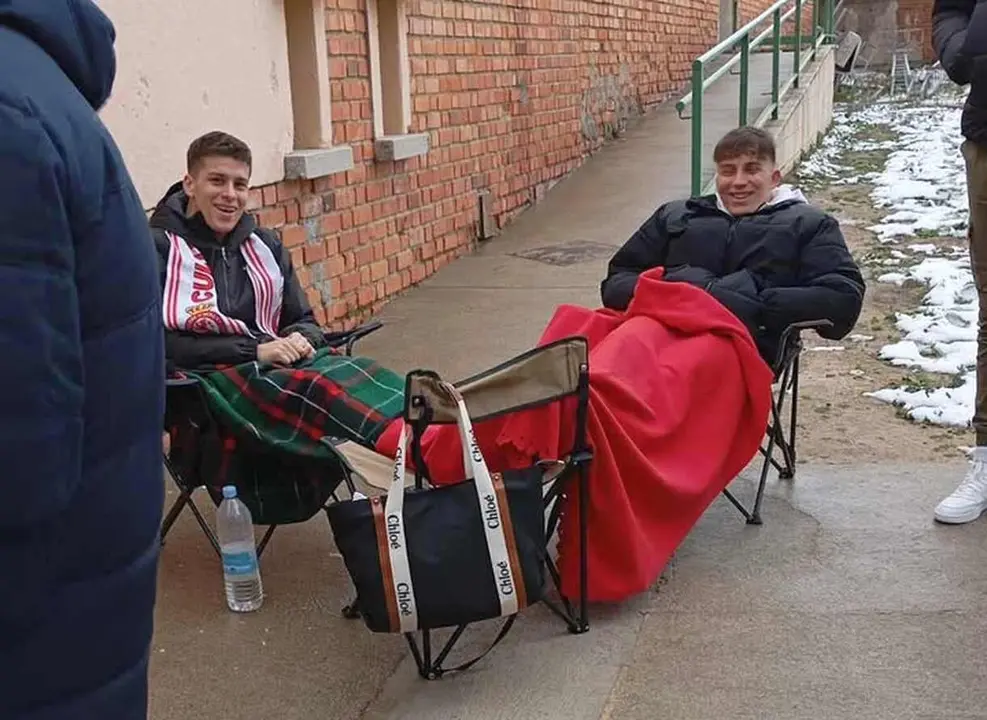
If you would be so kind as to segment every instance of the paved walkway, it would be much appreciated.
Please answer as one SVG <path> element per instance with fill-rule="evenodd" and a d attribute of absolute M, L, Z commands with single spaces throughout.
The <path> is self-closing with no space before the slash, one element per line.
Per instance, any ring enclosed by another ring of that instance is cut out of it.
<path fill-rule="evenodd" d="M 987 620 L 982 612 L 987 581 L 987 523 L 949 530 L 932 526 L 929 509 L 954 480 L 959 467 L 804 467 L 794 485 L 773 485 L 765 507 L 766 526 L 750 528 L 722 501 L 716 502 L 684 544 L 661 589 L 619 606 L 594 608 L 591 633 L 572 637 L 539 606 L 525 613 L 508 639 L 469 673 L 430 684 L 416 678 L 403 638 L 371 634 L 360 622 L 343 620 L 338 613 L 352 590 L 323 518 L 277 531 L 262 563 L 267 601 L 260 613 L 235 617 L 224 609 L 218 561 L 187 515 L 179 522 L 163 552 L 151 676 L 152 720 L 372 719 L 385 720 L 586 719 L 835 718 L 987 718 Z M 360 347 L 394 368 L 431 367 L 454 379 L 530 348 L 555 307 L 564 302 L 595 305 L 606 259 L 659 203 L 688 191 L 688 127 L 669 107 L 643 119 L 623 138 L 602 151 L 493 241 L 387 306 L 381 317 L 389 326 Z M 491 633 L 482 628 L 462 650 L 477 648 Z M 733 118 L 707 129 L 713 136 L 733 126 Z"/>

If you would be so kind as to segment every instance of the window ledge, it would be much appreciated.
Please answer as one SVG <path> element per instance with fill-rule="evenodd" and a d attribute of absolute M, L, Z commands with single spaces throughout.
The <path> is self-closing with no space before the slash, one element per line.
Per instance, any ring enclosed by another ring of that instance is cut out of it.
<path fill-rule="evenodd" d="M 348 145 L 342 145 L 329 148 L 296 150 L 286 154 L 284 158 L 285 179 L 306 179 L 310 180 L 350 170 L 354 165 L 352 148 Z"/>
<path fill-rule="evenodd" d="M 429 136 L 426 132 L 417 134 L 407 134 L 384 136 L 377 138 L 374 143 L 376 159 L 381 162 L 402 160 L 424 155 L 429 152 Z"/>

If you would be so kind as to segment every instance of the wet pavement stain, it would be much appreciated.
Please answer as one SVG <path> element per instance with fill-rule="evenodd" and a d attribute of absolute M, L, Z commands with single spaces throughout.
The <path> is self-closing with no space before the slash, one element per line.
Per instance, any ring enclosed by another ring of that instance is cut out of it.
<path fill-rule="evenodd" d="M 611 257 L 617 250 L 616 246 L 589 241 L 573 241 L 573 242 L 544 246 L 512 254 L 515 257 L 531 260 L 555 266 L 569 266 L 585 262 L 607 258 Z"/>

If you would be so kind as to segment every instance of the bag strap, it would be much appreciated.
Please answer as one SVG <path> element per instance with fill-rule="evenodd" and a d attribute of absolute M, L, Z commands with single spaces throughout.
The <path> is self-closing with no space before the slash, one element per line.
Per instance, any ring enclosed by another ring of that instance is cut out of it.
<path fill-rule="evenodd" d="M 468 462 L 478 499 L 482 523 L 487 543 L 492 572 L 501 608 L 501 616 L 515 615 L 525 604 L 525 591 L 506 494 L 501 477 L 493 478 L 480 450 L 464 399 L 457 389 L 449 383 L 443 383 L 444 388 L 456 401 L 458 412 L 457 424 L 462 443 L 465 449 L 464 460 Z"/>
<path fill-rule="evenodd" d="M 399 627 L 392 627 L 392 631 L 413 632 L 418 629 L 418 614 L 408 555 L 403 513 L 404 496 L 405 458 L 408 436 L 407 424 L 402 420 L 398 420 L 402 425 L 394 462 L 392 482 L 385 501 L 383 513 L 375 516 L 379 538 L 382 524 L 386 541 L 385 552 L 379 553 L 382 566 L 382 575 L 385 579 L 385 595 L 391 595 L 397 607 Z M 389 575 L 391 579 L 390 587 L 386 587 L 386 579 Z"/>
<path fill-rule="evenodd" d="M 467 670 L 473 666 L 489 654 L 507 635 L 513 626 L 519 615 L 515 614 L 507 617 L 498 634 L 488 647 L 480 654 L 468 661 L 449 669 L 441 668 L 437 668 L 437 674 L 441 676 L 451 673 L 460 672 Z"/>

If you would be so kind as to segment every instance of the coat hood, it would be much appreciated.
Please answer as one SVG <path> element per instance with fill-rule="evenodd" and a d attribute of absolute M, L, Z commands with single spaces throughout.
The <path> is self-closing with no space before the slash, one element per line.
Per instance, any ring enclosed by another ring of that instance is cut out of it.
<path fill-rule="evenodd" d="M 775 188 L 767 202 L 759 208 L 757 213 L 775 206 L 802 203 L 808 203 L 807 199 L 799 189 L 787 184 L 782 184 Z M 726 208 L 718 192 L 715 195 L 716 205 L 719 210 L 725 213 L 730 214 Z"/>
<path fill-rule="evenodd" d="M 99 110 L 109 98 L 116 72 L 116 61 L 114 47 L 115 31 L 110 19 L 90 0 L 0 0 L 0 24 L 30 39 L 54 60 L 95 110 Z M 0 66 L 5 63 L 0 57 Z"/>

